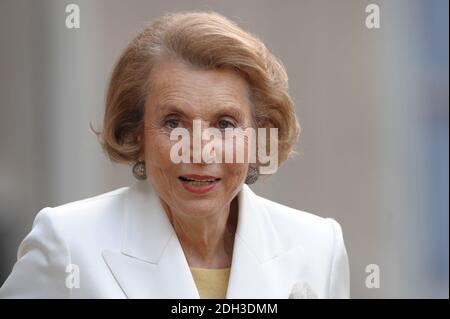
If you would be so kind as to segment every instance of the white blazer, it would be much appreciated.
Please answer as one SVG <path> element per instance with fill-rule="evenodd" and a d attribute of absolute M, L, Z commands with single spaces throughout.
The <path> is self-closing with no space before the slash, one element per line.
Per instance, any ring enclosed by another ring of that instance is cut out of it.
<path fill-rule="evenodd" d="M 18 251 L 18 259 L 10 275 L 0 289 L 0 298 L 200 298 L 197 289 L 179 241 L 155 193 L 147 181 L 137 181 L 130 187 L 126 187 L 91 198 L 52 208 L 44 208 L 37 215 L 31 231 L 22 242 Z M 238 195 L 239 214 L 227 293 L 226 298 L 349 298 L 349 272 L 347 255 L 340 226 L 332 219 L 326 219 L 273 202 L 256 195 L 245 183 Z"/>

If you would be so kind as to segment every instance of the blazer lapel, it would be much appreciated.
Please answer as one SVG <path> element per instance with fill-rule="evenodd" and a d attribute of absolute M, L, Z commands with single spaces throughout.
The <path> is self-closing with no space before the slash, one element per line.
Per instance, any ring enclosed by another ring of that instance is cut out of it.
<path fill-rule="evenodd" d="M 158 263 L 153 263 L 120 253 L 107 250 L 103 251 L 103 256 L 115 278 L 127 297 L 135 299 L 142 298 L 156 299 L 160 298 L 183 299 L 198 299 L 199 295 L 194 282 L 184 255 L 180 254 L 180 249 L 178 241 L 172 236 L 167 245 L 166 250 L 162 257 Z"/>
<path fill-rule="evenodd" d="M 124 208 L 125 218 L 122 239 L 121 252 L 106 250 L 102 253 L 104 259 L 116 280 L 128 298 L 200 298 L 181 246 L 169 220 L 161 205 L 158 197 L 146 181 L 137 181 L 129 190 L 124 201 Z"/>
<path fill-rule="evenodd" d="M 279 235 L 275 230 L 271 217 L 263 203 L 264 199 L 254 194 L 247 185 L 243 185 L 243 189 L 239 194 L 239 215 L 234 247 L 232 264 L 227 293 L 227 299 L 240 298 L 288 298 L 293 286 L 303 270 L 305 255 L 303 248 L 295 244 L 287 245 L 280 240 Z"/>

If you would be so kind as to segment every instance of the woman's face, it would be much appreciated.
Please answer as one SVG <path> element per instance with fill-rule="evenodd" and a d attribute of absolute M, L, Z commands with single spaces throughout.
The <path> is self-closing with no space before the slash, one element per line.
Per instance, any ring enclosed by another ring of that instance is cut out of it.
<path fill-rule="evenodd" d="M 241 75 L 231 69 L 209 70 L 201 70 L 177 61 L 166 61 L 154 67 L 150 76 L 151 89 L 145 107 L 144 123 L 145 129 L 144 138 L 145 160 L 147 177 L 162 200 L 172 214 L 180 214 L 191 217 L 204 217 L 223 212 L 239 191 L 245 179 L 248 168 L 248 163 L 207 163 L 203 161 L 196 163 L 192 162 L 193 132 L 194 120 L 199 123 L 202 130 L 209 128 L 217 128 L 224 134 L 225 128 L 245 128 L 251 126 L 252 119 L 248 84 Z M 170 133 L 176 128 L 186 128 L 190 134 L 190 163 L 175 163 L 171 158 L 171 149 L 179 140 L 170 140 Z M 209 140 L 203 140 L 201 145 L 205 146 Z M 245 153 L 247 150 L 247 140 L 244 144 Z"/>

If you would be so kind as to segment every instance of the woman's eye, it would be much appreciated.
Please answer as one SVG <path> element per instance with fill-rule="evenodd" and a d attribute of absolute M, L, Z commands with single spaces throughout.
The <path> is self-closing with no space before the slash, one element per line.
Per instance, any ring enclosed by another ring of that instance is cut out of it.
<path fill-rule="evenodd" d="M 176 119 L 170 119 L 165 121 L 164 126 L 168 128 L 173 129 L 177 128 L 179 125 L 179 123 L 180 121 Z"/>
<path fill-rule="evenodd" d="M 220 120 L 219 119 L 218 124 L 219 129 L 234 128 L 236 127 L 233 122 L 232 122 L 228 120 Z"/>

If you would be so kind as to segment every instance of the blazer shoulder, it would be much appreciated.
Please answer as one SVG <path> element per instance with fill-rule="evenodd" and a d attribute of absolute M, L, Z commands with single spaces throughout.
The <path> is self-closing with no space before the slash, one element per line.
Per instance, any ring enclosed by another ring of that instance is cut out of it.
<path fill-rule="evenodd" d="M 57 206 L 53 207 L 54 208 L 62 211 L 65 210 L 69 210 L 76 209 L 80 207 L 87 207 L 85 206 L 100 204 L 108 201 L 118 196 L 120 196 L 127 192 L 130 187 L 123 187 L 114 190 L 97 195 L 90 197 L 74 201 Z"/>
<path fill-rule="evenodd" d="M 115 190 L 91 197 L 57 206 L 44 208 L 40 212 L 45 212 L 46 217 L 56 230 L 63 234 L 66 239 L 74 237 L 79 237 L 79 232 L 81 229 L 85 233 L 89 233 L 89 229 L 95 231 L 100 224 L 103 227 L 114 224 L 120 217 L 122 213 L 122 204 L 123 198 L 129 187 L 124 187 Z M 34 225 L 38 219 L 39 213 L 33 224 Z"/>
<path fill-rule="evenodd" d="M 329 228 L 330 221 L 332 218 L 323 217 L 316 214 L 293 208 L 288 206 L 268 199 L 257 195 L 256 196 L 258 200 L 266 209 L 271 217 L 274 221 L 278 220 L 282 223 L 286 223 L 296 228 L 300 226 L 305 226 L 309 227 L 320 228 L 324 227 Z"/>
<path fill-rule="evenodd" d="M 51 209 L 50 211 L 51 215 L 69 215 L 73 213 L 79 214 L 86 213 L 94 214 L 94 212 L 98 212 L 119 200 L 120 200 L 130 187 L 123 187 L 109 192 L 90 197 L 75 201 L 52 207 L 47 207 Z"/>
<path fill-rule="evenodd" d="M 332 251 L 336 240 L 341 236 L 341 228 L 338 222 L 331 218 L 322 217 L 315 214 L 290 207 L 256 195 L 259 202 L 264 206 L 279 237 L 286 243 L 290 245 L 300 244 L 304 247 L 311 247 L 326 246 Z"/>

